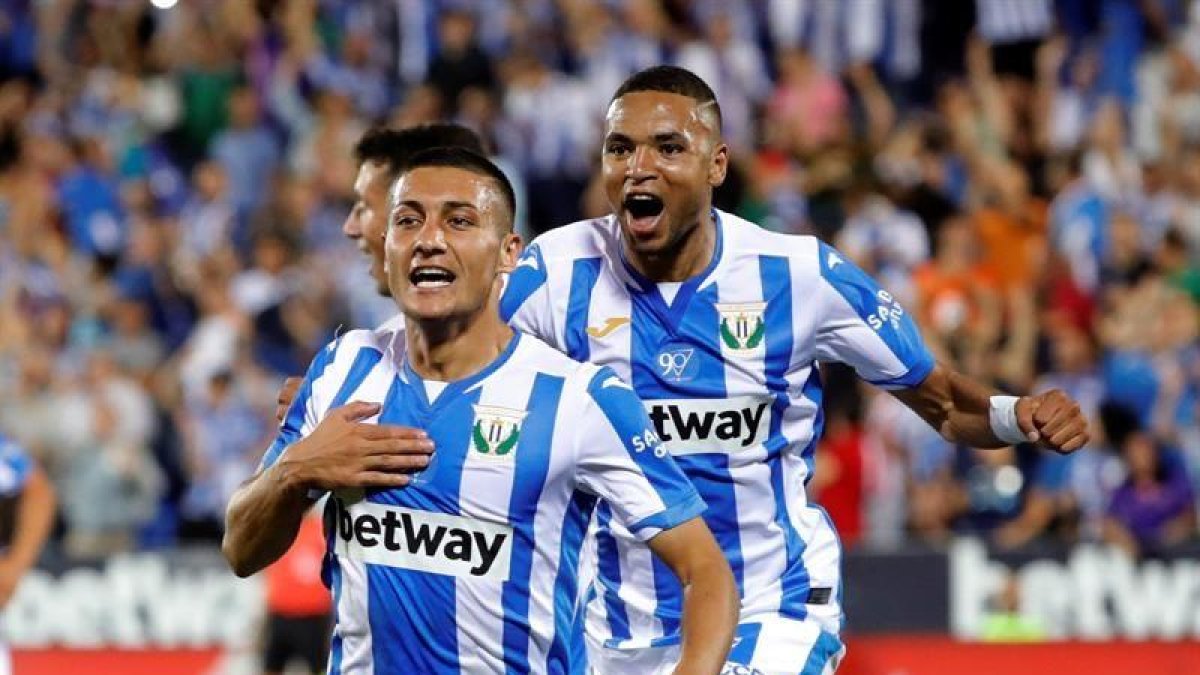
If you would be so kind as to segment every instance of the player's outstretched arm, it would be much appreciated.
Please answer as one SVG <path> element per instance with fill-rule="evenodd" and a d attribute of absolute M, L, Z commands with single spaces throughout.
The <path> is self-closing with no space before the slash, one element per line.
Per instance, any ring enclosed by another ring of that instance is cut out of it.
<path fill-rule="evenodd" d="M 892 393 L 937 430 L 949 441 L 977 447 L 1001 447 L 1022 442 L 1033 442 L 1060 453 L 1071 453 L 1088 442 L 1087 421 L 1078 404 L 1058 389 L 1033 396 L 1014 397 L 1000 396 L 939 363 L 920 384 L 911 388 L 896 390 Z"/>
<path fill-rule="evenodd" d="M 365 423 L 361 421 L 378 414 L 379 404 L 355 402 L 330 411 L 309 435 L 295 442 L 275 461 L 254 476 L 234 493 L 226 512 L 226 531 L 222 544 L 222 552 L 236 574 L 245 577 L 263 569 L 284 554 L 295 539 L 304 513 L 313 504 L 312 494 L 342 488 L 389 488 L 406 486 L 410 479 L 407 473 L 427 467 L 433 445 L 422 430 Z"/>
<path fill-rule="evenodd" d="M 663 531 L 648 542 L 650 549 L 677 575 L 684 590 L 681 659 L 674 672 L 678 674 L 714 675 L 721 672 L 730 650 L 738 618 L 739 604 L 738 593 L 730 567 L 710 530 L 701 518 L 697 517 L 669 530 Z"/>
<path fill-rule="evenodd" d="M 37 560 L 50 533 L 54 519 L 56 497 L 49 479 L 41 469 L 35 466 L 30 473 L 21 491 L 17 508 L 16 521 L 10 548 L 0 556 L 0 608 L 7 604 L 19 580 Z"/>

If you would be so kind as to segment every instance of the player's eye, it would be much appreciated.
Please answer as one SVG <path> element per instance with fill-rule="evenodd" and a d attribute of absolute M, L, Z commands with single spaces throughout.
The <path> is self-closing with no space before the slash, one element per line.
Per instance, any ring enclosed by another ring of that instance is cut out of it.
<path fill-rule="evenodd" d="M 471 227 L 474 223 L 468 218 L 461 216 L 453 216 L 447 220 L 449 224 L 456 229 L 466 229 Z"/>
<path fill-rule="evenodd" d="M 420 219 L 418 217 L 411 215 L 399 215 L 393 221 L 393 225 L 400 228 L 409 229 L 420 227 L 421 223 Z"/>
<path fill-rule="evenodd" d="M 675 143 L 665 143 L 660 148 L 662 154 L 669 156 L 677 155 L 683 152 L 684 148 L 681 144 Z"/>
<path fill-rule="evenodd" d="M 631 149 L 629 145 L 624 143 L 609 143 L 606 148 L 606 152 L 611 155 L 618 156 L 624 156 L 630 153 Z"/>

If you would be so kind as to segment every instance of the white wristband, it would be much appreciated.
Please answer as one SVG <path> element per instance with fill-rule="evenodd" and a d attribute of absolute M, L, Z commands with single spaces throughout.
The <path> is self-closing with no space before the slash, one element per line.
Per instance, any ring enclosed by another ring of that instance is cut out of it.
<path fill-rule="evenodd" d="M 991 430 L 1000 441 L 1010 444 L 1024 443 L 1029 440 L 1018 424 L 1015 408 L 1018 398 L 1014 396 L 996 395 L 989 398 L 989 419 Z"/>

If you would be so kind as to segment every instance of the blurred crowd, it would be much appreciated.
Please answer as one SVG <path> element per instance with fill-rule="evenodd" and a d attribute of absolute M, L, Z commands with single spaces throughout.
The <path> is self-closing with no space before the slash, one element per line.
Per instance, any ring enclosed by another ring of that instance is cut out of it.
<path fill-rule="evenodd" d="M 811 490 L 837 521 L 848 546 L 887 548 L 974 532 L 1005 548 L 1104 540 L 1148 556 L 1195 536 L 1200 450 L 1200 3 L 1187 0 L 375 0 L 194 0 L 161 9 L 143 0 L 0 0 L 0 428 L 36 453 L 61 491 L 60 547 L 70 555 L 87 557 L 219 538 L 225 501 L 271 440 L 276 388 L 341 328 L 378 324 L 395 310 L 376 294 L 360 255 L 340 231 L 352 202 L 353 144 L 367 128 L 449 119 L 476 129 L 520 187 L 520 228 L 528 236 L 607 209 L 595 178 L 603 116 L 611 91 L 637 69 L 664 62 L 687 66 L 713 85 L 723 108 L 733 168 L 717 204 L 777 231 L 814 234 L 833 243 L 879 279 L 914 313 L 937 356 L 979 380 L 1018 394 L 1059 386 L 1076 398 L 1094 421 L 1092 445 L 1065 459 L 1023 447 L 986 451 L 949 445 L 892 398 L 858 385 L 844 368 L 827 367 L 827 429 Z"/>

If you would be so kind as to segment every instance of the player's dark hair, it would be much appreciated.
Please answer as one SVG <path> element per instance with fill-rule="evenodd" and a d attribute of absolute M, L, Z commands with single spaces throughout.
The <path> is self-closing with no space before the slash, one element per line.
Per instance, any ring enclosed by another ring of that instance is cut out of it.
<path fill-rule="evenodd" d="M 614 101 L 627 94 L 638 92 L 652 91 L 670 93 L 688 97 L 702 104 L 712 104 L 719 126 L 722 121 L 722 113 L 714 91 L 704 80 L 687 69 L 668 65 L 659 65 L 644 69 L 632 75 L 624 81 L 616 91 L 610 101 Z"/>
<path fill-rule="evenodd" d="M 372 128 L 363 135 L 354 147 L 354 154 L 358 164 L 368 162 L 384 164 L 393 177 L 403 171 L 412 157 L 422 152 L 439 147 L 455 147 L 464 148 L 480 154 L 485 154 L 482 141 L 475 132 L 461 125 L 438 122 L 397 129 L 382 127 Z"/>
<path fill-rule="evenodd" d="M 482 154 L 463 147 L 442 146 L 429 149 L 413 155 L 405 164 L 401 173 L 406 173 L 421 167 L 453 167 L 491 178 L 499 187 L 504 200 L 508 217 L 508 223 L 510 228 L 515 216 L 515 193 L 511 182 L 499 167 Z"/>

